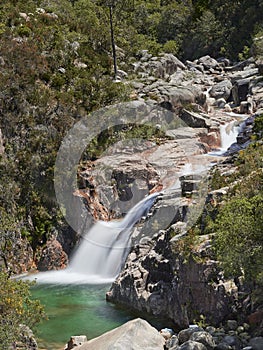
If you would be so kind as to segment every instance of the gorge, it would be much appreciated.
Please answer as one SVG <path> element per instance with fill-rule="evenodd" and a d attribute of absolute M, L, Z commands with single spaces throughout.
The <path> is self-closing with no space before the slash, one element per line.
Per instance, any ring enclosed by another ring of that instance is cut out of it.
<path fill-rule="evenodd" d="M 179 177 L 190 175 L 194 168 L 197 172 L 204 171 L 204 164 L 207 168 L 204 176 L 212 165 L 204 159 L 203 167 L 200 167 L 201 158 L 198 156 L 199 163 L 198 167 L 189 163 L 181 167 L 181 171 L 174 175 L 174 184 L 160 193 L 151 194 L 132 207 L 123 219 L 117 221 L 103 222 L 97 222 L 83 238 L 80 245 L 76 250 L 66 270 L 40 272 L 36 275 L 31 275 L 30 279 L 35 280 L 39 283 L 33 290 L 34 296 L 40 299 L 46 306 L 50 320 L 45 322 L 40 328 L 40 344 L 47 349 L 60 349 L 65 342 L 73 334 L 87 334 L 89 339 L 100 335 L 106 331 L 120 325 L 130 319 L 134 318 L 136 314 L 121 309 L 117 309 L 104 301 L 106 291 L 119 272 L 131 248 L 132 243 L 128 244 L 130 234 L 134 234 L 133 227 L 138 222 L 144 222 L 154 203 L 158 203 L 158 197 L 171 196 L 175 191 L 179 191 L 181 197 L 181 188 Z M 232 122 L 221 127 L 224 148 L 218 153 L 222 154 L 230 145 L 236 141 L 237 131 Z M 148 320 L 158 328 L 166 326 L 170 323 L 165 315 L 156 317 L 146 316 Z M 213 153 L 209 156 L 212 161 L 222 159 Z M 148 231 L 148 241 L 153 239 L 151 230 L 150 237 Z M 63 325 L 63 331 L 59 332 L 61 321 Z M 132 245 L 139 244 L 138 238 Z M 206 158 L 206 153 L 201 157 Z M 143 221 L 140 220 L 143 215 Z M 179 317 L 180 313 L 176 312 Z"/>

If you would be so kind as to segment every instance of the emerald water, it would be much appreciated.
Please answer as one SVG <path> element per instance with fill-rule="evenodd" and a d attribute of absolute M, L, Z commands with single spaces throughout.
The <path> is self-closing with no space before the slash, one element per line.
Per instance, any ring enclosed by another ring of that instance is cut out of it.
<path fill-rule="evenodd" d="M 109 289 L 109 285 L 49 285 L 41 284 L 33 287 L 32 292 L 33 297 L 39 299 L 45 308 L 48 318 L 39 325 L 37 333 L 37 338 L 40 349 L 44 349 L 53 350 L 62 349 L 72 335 L 86 335 L 88 339 L 96 337 L 122 324 L 135 317 L 123 310 L 117 308 L 112 304 L 105 301 L 105 292 Z"/>

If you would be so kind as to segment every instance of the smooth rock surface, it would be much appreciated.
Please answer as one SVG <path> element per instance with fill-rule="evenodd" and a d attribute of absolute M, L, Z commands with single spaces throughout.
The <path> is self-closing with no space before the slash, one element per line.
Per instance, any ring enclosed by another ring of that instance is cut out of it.
<path fill-rule="evenodd" d="M 128 322 L 123 325 L 96 338 L 89 341 L 78 347 L 75 347 L 76 350 L 143 350 L 163 350 L 164 348 L 165 340 L 161 334 L 146 321 L 139 318 L 133 320 Z"/>

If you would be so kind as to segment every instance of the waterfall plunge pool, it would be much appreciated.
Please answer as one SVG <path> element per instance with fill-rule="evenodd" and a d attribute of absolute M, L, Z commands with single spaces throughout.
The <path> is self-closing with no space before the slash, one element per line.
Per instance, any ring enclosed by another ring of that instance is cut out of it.
<path fill-rule="evenodd" d="M 107 284 L 99 284 L 94 285 L 88 284 L 70 284 L 66 285 L 62 284 L 41 284 L 34 285 L 31 290 L 33 298 L 40 300 L 44 306 L 48 319 L 41 322 L 35 335 L 38 343 L 39 349 L 52 350 L 62 350 L 72 335 L 86 335 L 88 340 L 96 337 L 123 324 L 128 321 L 137 317 L 141 317 L 147 320 L 153 326 L 160 330 L 160 329 L 168 326 L 172 327 L 171 321 L 139 313 L 135 313 L 131 310 L 118 307 L 106 301 L 105 296 L 111 285 Z"/>
<path fill-rule="evenodd" d="M 41 322 L 38 327 L 36 335 L 38 343 L 40 349 L 57 350 L 63 348 L 72 335 L 86 335 L 89 340 L 121 325 L 134 317 L 124 310 L 118 308 L 112 304 L 108 303 L 105 299 L 105 292 L 109 289 L 110 285 L 81 285 L 73 284 L 69 285 L 57 284 L 36 284 L 31 290 L 33 298 L 39 299 L 44 306 L 48 319 Z"/>

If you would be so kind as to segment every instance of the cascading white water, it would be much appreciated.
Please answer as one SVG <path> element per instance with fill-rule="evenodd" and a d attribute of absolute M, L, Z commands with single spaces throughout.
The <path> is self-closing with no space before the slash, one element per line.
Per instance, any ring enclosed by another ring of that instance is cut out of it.
<path fill-rule="evenodd" d="M 79 247 L 77 248 L 69 265 L 65 270 L 58 271 L 42 272 L 35 275 L 27 276 L 27 279 L 35 279 L 39 282 L 46 283 L 107 283 L 112 282 L 120 270 L 128 254 L 130 237 L 130 233 L 134 225 L 140 220 L 142 216 L 146 215 L 150 209 L 159 193 L 153 193 L 142 200 L 131 209 L 122 220 L 118 221 L 105 222 L 99 221 L 92 227 L 84 237 Z"/>
<path fill-rule="evenodd" d="M 235 120 L 231 122 L 223 125 L 220 125 L 220 131 L 221 145 L 221 149 L 225 151 L 226 150 L 235 142 L 239 132 L 240 127 L 236 125 L 236 121 Z"/>
<path fill-rule="evenodd" d="M 96 275 L 103 278 L 114 278 L 120 270 L 122 263 L 126 258 L 125 251 L 129 248 L 130 232 L 136 222 L 138 222 L 142 216 L 147 214 L 159 193 L 153 193 L 145 198 L 134 206 L 121 221 L 103 222 L 101 221 L 97 222 L 85 236 L 80 246 L 75 253 L 69 267 L 71 272 L 81 272 L 88 275 Z"/>
<path fill-rule="evenodd" d="M 240 131 L 241 126 L 237 124 L 236 120 L 232 120 L 231 122 L 225 124 L 221 124 L 220 127 L 220 137 L 221 145 L 219 150 L 210 152 L 206 155 L 218 156 L 222 156 L 232 144 L 236 142 L 237 137 Z"/>

